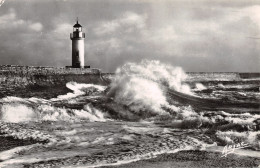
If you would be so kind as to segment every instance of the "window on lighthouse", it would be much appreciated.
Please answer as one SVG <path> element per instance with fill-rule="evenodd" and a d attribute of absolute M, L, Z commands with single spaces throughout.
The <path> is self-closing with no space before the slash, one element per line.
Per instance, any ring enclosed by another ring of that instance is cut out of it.
<path fill-rule="evenodd" d="M 73 29 L 75 30 L 73 31 L 78 32 L 82 30 L 80 29 L 82 28 L 78 27 Z"/>

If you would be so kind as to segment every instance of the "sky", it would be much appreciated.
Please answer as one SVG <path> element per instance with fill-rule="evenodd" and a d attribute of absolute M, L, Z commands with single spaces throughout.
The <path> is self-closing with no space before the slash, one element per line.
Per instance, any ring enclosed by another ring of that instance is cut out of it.
<path fill-rule="evenodd" d="M 139 62 L 144 59 L 153 60 L 159 60 L 164 63 L 182 67 L 185 71 L 204 72 L 260 72 L 260 1 L 256 0 L 6 0 L 0 7 L 0 64 L 28 65 L 41 66 L 61 66 L 71 65 L 71 44 L 70 35 L 77 16 L 86 34 L 85 45 L 85 64 L 100 69 L 105 72 L 114 72 L 116 68 L 128 62 Z"/>

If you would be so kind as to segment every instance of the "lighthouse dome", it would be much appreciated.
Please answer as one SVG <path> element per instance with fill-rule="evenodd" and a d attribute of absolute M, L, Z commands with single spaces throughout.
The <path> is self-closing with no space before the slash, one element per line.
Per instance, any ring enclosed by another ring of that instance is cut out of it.
<path fill-rule="evenodd" d="M 77 20 L 77 23 L 72 27 L 82 27 L 78 22 Z"/>

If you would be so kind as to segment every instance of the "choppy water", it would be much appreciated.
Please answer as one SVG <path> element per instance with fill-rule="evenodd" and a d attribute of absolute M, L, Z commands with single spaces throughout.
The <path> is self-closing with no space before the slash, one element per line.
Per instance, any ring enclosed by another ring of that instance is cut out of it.
<path fill-rule="evenodd" d="M 243 79 L 236 73 L 184 73 L 181 68 L 177 68 L 154 61 L 144 61 L 138 64 L 128 63 L 117 70 L 111 84 L 107 86 L 70 82 L 66 85 L 72 92 L 49 99 L 35 98 L 4 97 L 0 101 L 0 123 L 1 137 L 13 137 L 26 140 L 34 140 L 39 143 L 17 147 L 0 152 L 0 167 L 81 167 L 119 164 L 137 160 L 150 158 L 162 153 L 168 153 L 190 149 L 203 149 L 208 146 L 221 146 L 231 143 L 244 142 L 250 144 L 249 152 L 254 150 L 258 151 L 260 147 L 259 141 L 260 137 L 259 123 L 260 117 L 260 95 L 259 91 L 260 79 Z"/>

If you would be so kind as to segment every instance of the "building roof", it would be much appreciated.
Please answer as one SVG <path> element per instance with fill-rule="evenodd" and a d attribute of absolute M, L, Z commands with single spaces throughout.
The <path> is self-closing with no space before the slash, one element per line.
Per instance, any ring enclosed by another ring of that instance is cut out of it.
<path fill-rule="evenodd" d="M 78 19 L 77 22 L 73 27 L 83 27 L 78 23 Z"/>

